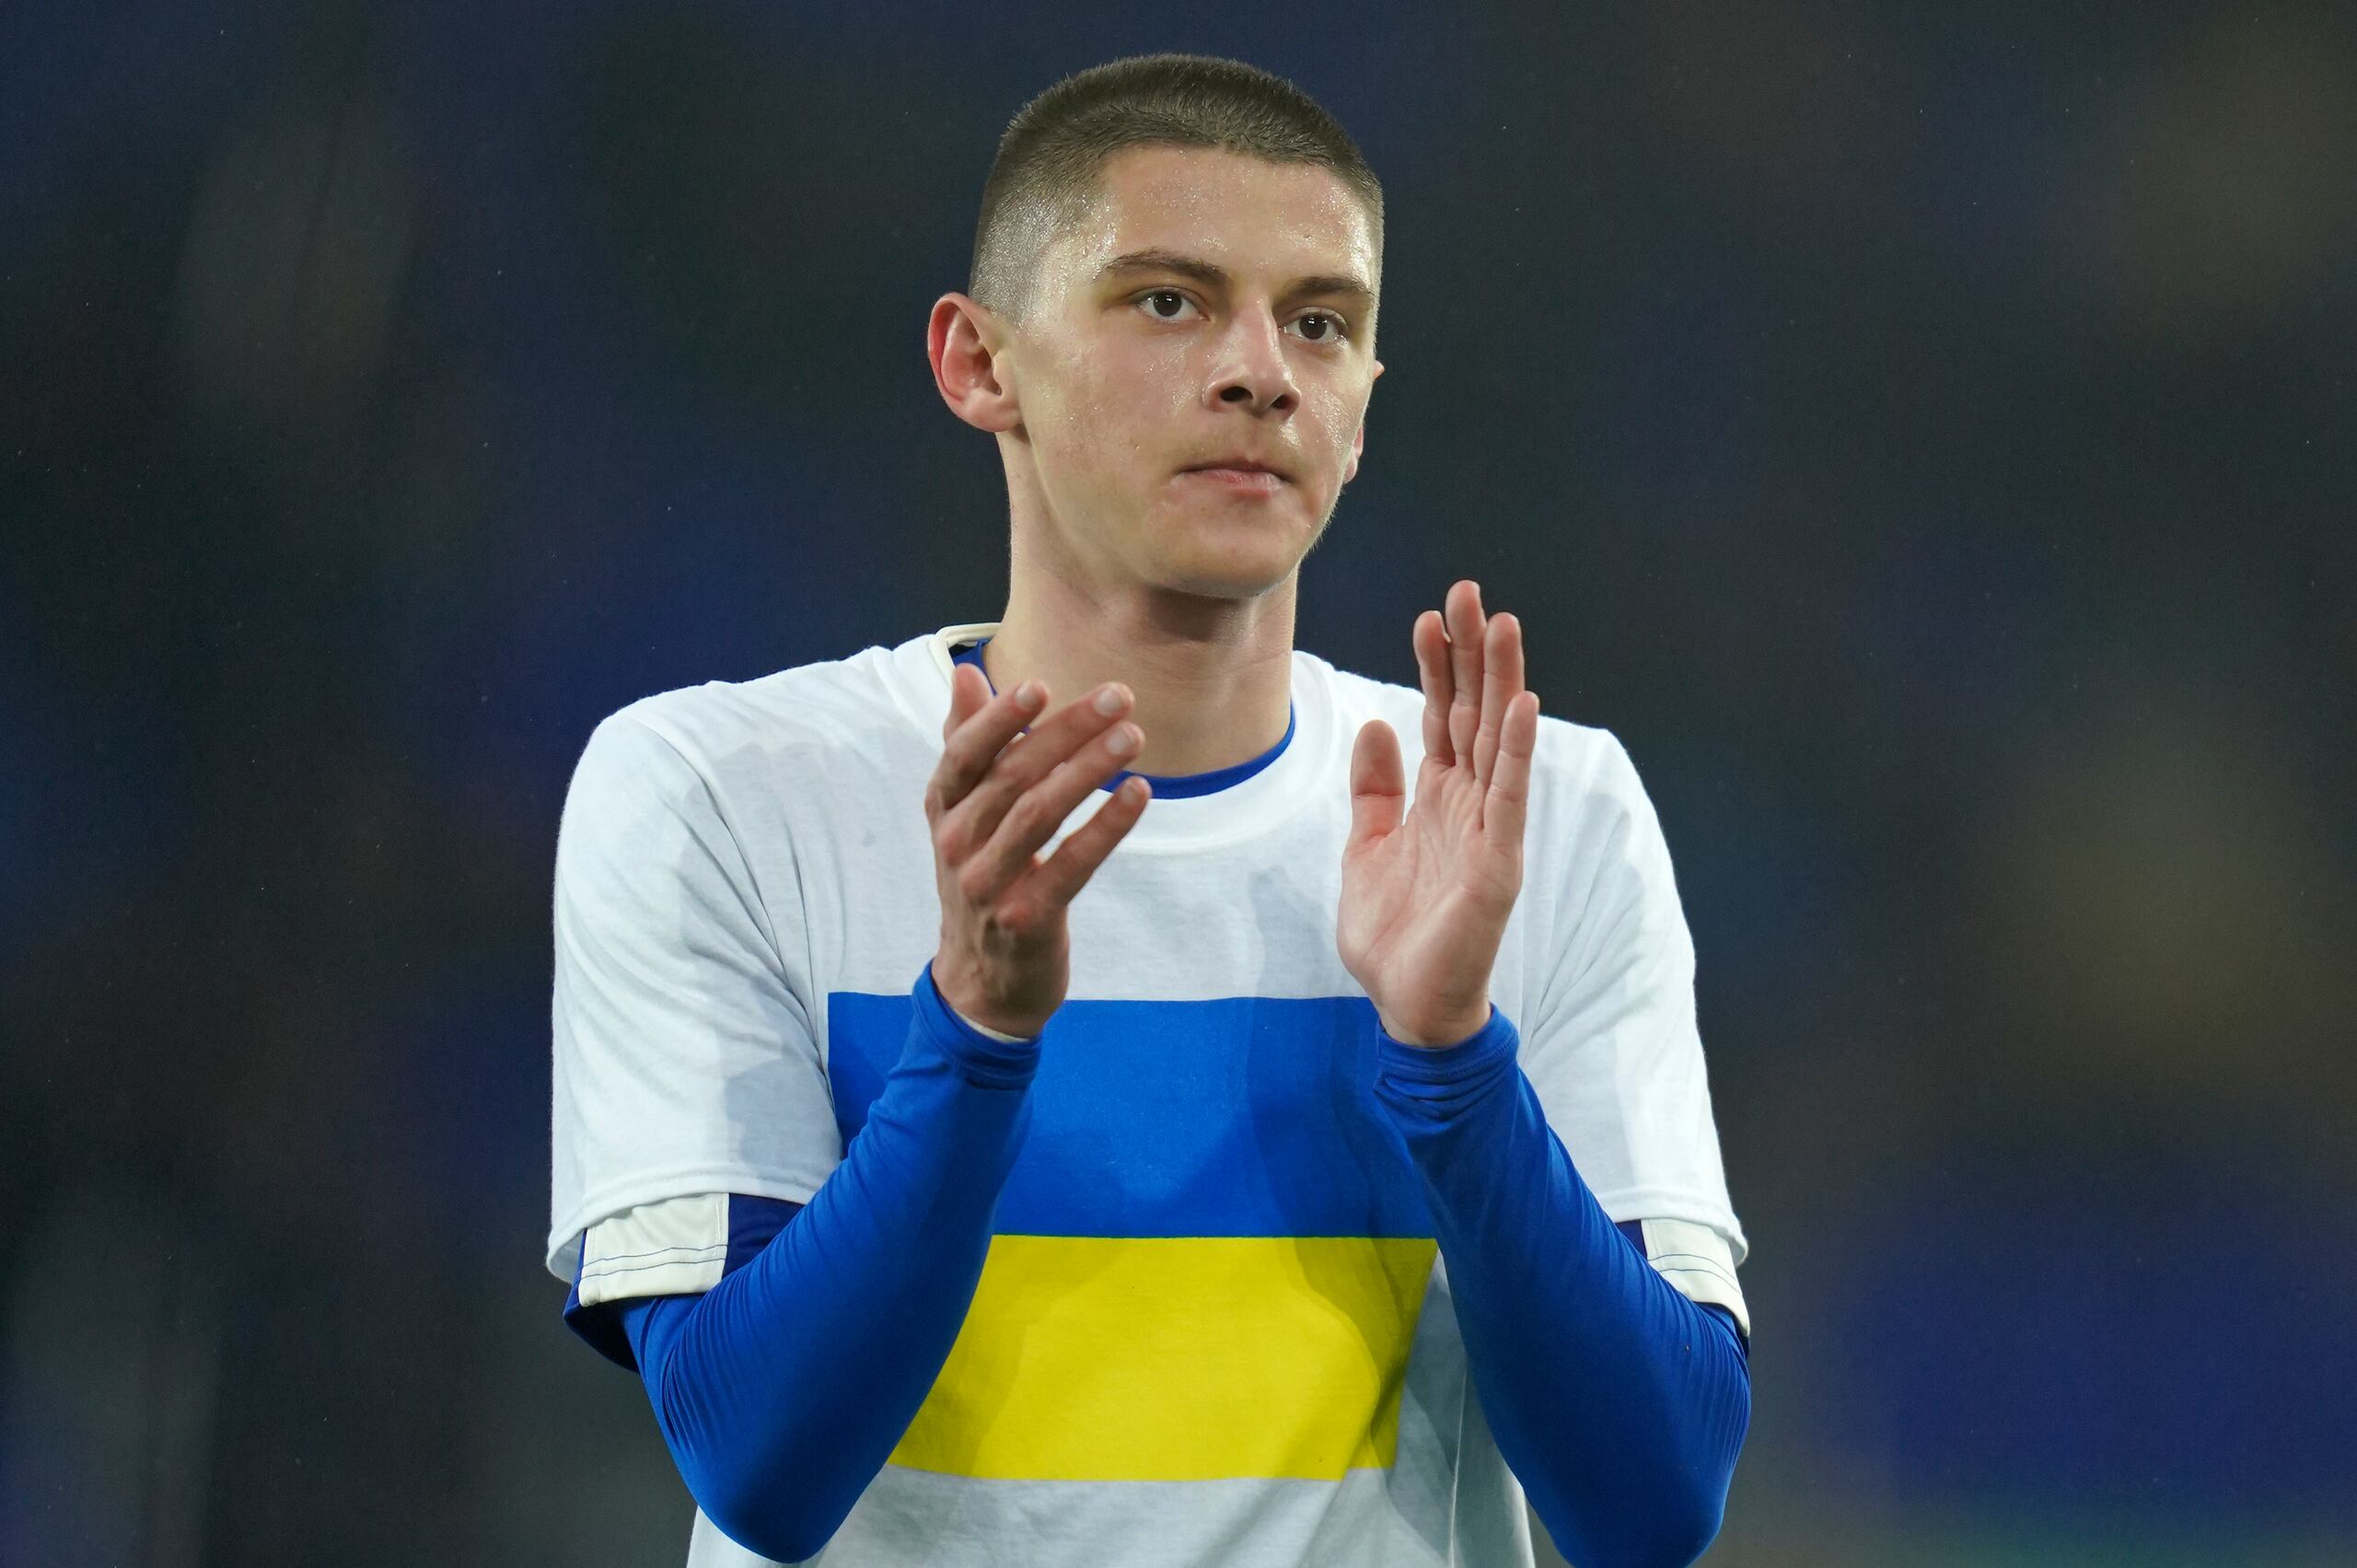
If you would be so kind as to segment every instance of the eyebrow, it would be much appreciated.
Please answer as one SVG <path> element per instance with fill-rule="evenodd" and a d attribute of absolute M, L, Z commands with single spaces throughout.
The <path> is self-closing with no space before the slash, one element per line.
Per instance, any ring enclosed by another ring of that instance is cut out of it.
<path fill-rule="evenodd" d="M 1234 282 L 1228 273 L 1217 264 L 1167 249 L 1150 248 L 1124 253 L 1106 263 L 1098 272 L 1099 281 L 1127 273 L 1160 271 L 1188 277 L 1224 290 Z M 1294 280 L 1280 295 L 1287 298 L 1313 296 L 1342 296 L 1353 302 L 1364 312 L 1372 312 L 1376 300 L 1372 289 L 1358 276 L 1344 274 L 1313 274 Z"/>

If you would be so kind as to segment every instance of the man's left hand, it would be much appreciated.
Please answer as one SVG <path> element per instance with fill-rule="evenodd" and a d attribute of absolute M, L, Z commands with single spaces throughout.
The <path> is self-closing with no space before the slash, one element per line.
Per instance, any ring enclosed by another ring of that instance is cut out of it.
<path fill-rule="evenodd" d="M 1524 688 L 1524 652 L 1519 622 L 1510 612 L 1484 618 L 1478 584 L 1460 579 L 1446 595 L 1445 610 L 1420 614 L 1411 634 L 1425 698 L 1422 755 L 1412 807 L 1408 807 L 1400 743 L 1387 722 L 1372 720 L 1358 731 L 1351 764 L 1352 825 L 1344 849 L 1338 930 L 1340 958 L 1375 1003 L 1386 1032 L 1404 1043 L 1438 1048 L 1468 1040 L 1489 1021 L 1489 981 L 1508 917 L 1520 889 L 1530 771 L 1538 731 L 1538 698 Z"/>

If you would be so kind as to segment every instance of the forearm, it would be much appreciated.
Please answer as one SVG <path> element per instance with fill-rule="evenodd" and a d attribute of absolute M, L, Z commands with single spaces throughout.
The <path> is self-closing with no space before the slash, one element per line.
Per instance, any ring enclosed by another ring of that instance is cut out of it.
<path fill-rule="evenodd" d="M 1435 1051 L 1382 1040 L 1377 1087 L 1422 1175 L 1480 1404 L 1503 1452 L 1561 1551 L 1583 1568 L 1651 1568 L 1691 1562 L 1715 1536 L 1750 1411 L 1747 1353 L 1730 1323 L 1679 1294 L 1618 1233 L 1547 1124 L 1534 1089 L 1516 1063 L 1514 1025 L 1494 1010 L 1488 1026 L 1466 1042 Z"/>
<path fill-rule="evenodd" d="M 758 1255 L 702 1295 L 637 1303 L 627 1321 L 663 1434 L 693 1496 L 724 1532 L 762 1555 L 792 1562 L 814 1553 L 832 1534 L 907 1428 L 946 1358 L 968 1309 L 988 1250 L 995 1203 L 1022 1138 L 1039 1045 L 993 1042 L 958 1025 L 931 987 L 929 975 L 918 983 L 915 1011 L 902 1055 L 836 1170 Z"/>

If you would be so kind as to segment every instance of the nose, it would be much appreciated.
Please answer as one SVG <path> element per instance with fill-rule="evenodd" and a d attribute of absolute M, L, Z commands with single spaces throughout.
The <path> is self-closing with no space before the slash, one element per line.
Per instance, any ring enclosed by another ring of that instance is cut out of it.
<path fill-rule="evenodd" d="M 1300 395 L 1283 350 L 1282 327 L 1266 308 L 1238 310 L 1221 338 L 1216 369 L 1209 386 L 1214 401 L 1229 404 L 1244 403 L 1259 408 L 1291 410 L 1298 404 Z"/>

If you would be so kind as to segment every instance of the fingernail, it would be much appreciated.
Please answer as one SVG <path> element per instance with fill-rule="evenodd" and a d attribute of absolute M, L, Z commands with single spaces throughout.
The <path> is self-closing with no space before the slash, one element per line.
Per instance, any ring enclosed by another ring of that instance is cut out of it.
<path fill-rule="evenodd" d="M 1114 730 L 1108 738 L 1107 746 L 1109 754 L 1118 758 L 1128 755 L 1136 748 L 1137 733 L 1132 726 L 1125 725 Z"/>
<path fill-rule="evenodd" d="M 1019 685 L 1016 692 L 1016 698 L 1018 705 L 1028 710 L 1035 710 L 1041 704 L 1044 695 L 1042 687 L 1035 680 L 1026 680 Z"/>
<path fill-rule="evenodd" d="M 1109 716 L 1118 714 L 1123 706 L 1123 693 L 1118 686 L 1108 686 L 1097 695 L 1094 705 L 1098 714 Z"/>

